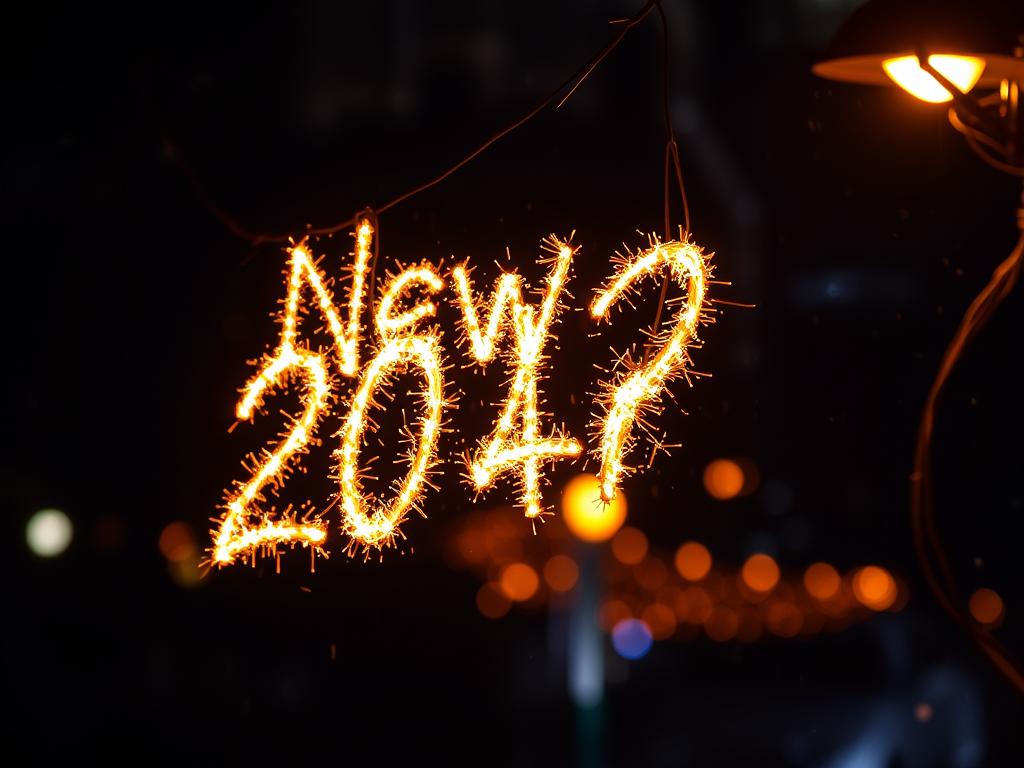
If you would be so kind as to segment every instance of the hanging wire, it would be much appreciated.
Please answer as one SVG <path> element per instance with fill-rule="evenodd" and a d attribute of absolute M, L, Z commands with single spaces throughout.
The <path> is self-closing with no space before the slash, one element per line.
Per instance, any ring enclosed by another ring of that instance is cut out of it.
<path fill-rule="evenodd" d="M 913 472 L 911 476 L 911 522 L 915 549 L 927 582 L 943 610 L 965 630 L 997 669 L 1019 692 L 1024 693 L 1024 672 L 1002 644 L 987 628 L 974 621 L 965 612 L 948 557 L 935 524 L 931 454 L 936 410 L 944 388 L 969 343 L 979 334 L 1004 300 L 1010 294 L 1020 275 L 1024 258 L 1024 193 L 1018 212 L 1019 239 L 1009 256 L 996 268 L 991 279 L 970 304 L 944 354 L 924 406 L 917 437 Z"/>
<path fill-rule="evenodd" d="M 952 107 L 949 111 L 949 121 L 953 128 L 962 134 L 972 151 L 987 164 L 999 171 L 1015 176 L 1024 178 L 1024 167 L 1010 163 L 993 155 L 990 150 L 994 150 L 1005 158 L 1007 154 L 1007 148 L 995 139 L 965 124 Z"/>
<path fill-rule="evenodd" d="M 663 29 L 663 45 L 667 70 L 667 32 L 660 0 L 648 0 L 636 13 L 627 19 L 614 22 L 622 25 L 618 32 L 600 51 L 543 99 L 519 118 L 490 137 L 467 155 L 433 178 L 372 209 L 378 215 L 437 185 L 462 168 L 503 138 L 528 122 L 552 103 L 568 88 L 568 92 L 559 101 L 556 108 L 563 106 L 588 77 L 621 42 L 631 29 L 638 25 L 654 10 L 658 10 Z M 200 201 L 233 235 L 254 245 L 291 242 L 292 235 L 257 233 L 247 229 L 217 204 L 185 161 L 181 151 L 164 135 L 163 140 L 165 151 L 189 182 Z M 354 216 L 344 221 L 325 227 L 307 227 L 301 234 L 316 236 L 331 235 L 353 226 L 358 218 Z M 680 186 L 682 181 L 677 148 L 674 154 Z M 669 120 L 666 97 L 666 120 Z M 674 137 L 670 142 L 675 146 Z"/>
<path fill-rule="evenodd" d="M 664 124 L 666 137 L 663 182 L 664 236 L 666 240 L 672 240 L 670 186 L 670 173 L 673 167 L 682 204 L 684 221 L 683 228 L 683 239 L 689 239 L 691 226 L 688 200 L 685 188 L 677 144 L 672 120 L 670 98 L 670 70 L 668 26 L 662 6 L 658 2 L 657 9 L 661 22 L 662 38 L 661 42 L 662 66 L 662 103 Z M 652 339 L 656 337 L 661 324 L 661 318 L 667 298 L 670 277 L 667 273 L 663 277 L 654 321 L 650 335 Z M 646 344 L 644 352 L 644 363 L 648 360 L 654 345 Z"/>

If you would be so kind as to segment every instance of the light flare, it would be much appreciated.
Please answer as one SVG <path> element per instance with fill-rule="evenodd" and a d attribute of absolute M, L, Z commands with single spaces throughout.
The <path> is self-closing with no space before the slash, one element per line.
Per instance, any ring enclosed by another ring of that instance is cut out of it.
<path fill-rule="evenodd" d="M 634 253 L 616 254 L 618 269 L 604 288 L 600 289 L 590 308 L 591 315 L 595 320 L 607 319 L 611 306 L 634 290 L 634 284 L 639 280 L 656 275 L 664 265 L 687 293 L 677 313 L 675 325 L 669 330 L 656 329 L 655 340 L 661 347 L 646 363 L 635 363 L 621 357 L 621 370 L 600 395 L 601 414 L 591 424 L 599 438 L 599 447 L 594 451 L 600 462 L 599 476 L 601 499 L 607 503 L 613 499 L 621 479 L 636 470 L 623 462 L 635 446 L 634 424 L 645 425 L 644 414 L 657 414 L 660 410 L 660 397 L 667 383 L 675 378 L 689 376 L 689 348 L 696 340 L 699 323 L 707 320 L 705 304 L 707 285 L 711 272 L 710 255 L 689 241 L 660 241 L 656 235 L 650 235 L 648 249 Z"/>

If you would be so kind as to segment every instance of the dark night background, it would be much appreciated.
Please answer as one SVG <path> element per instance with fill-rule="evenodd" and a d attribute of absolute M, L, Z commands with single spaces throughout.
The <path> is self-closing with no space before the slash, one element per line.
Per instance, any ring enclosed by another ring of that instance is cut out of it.
<path fill-rule="evenodd" d="M 277 245 L 252 246 L 230 234 L 170 155 L 177 152 L 216 203 L 253 230 L 277 232 L 343 220 L 432 176 L 531 106 L 604 44 L 635 2 L 305 3 L 227 10 L 207 3 L 115 10 L 38 6 L 3 31 L 3 206 L 7 220 L 8 457 L 5 467 L 4 751 L 14 763 L 235 764 L 572 764 L 586 717 L 573 709 L 546 612 L 515 609 L 499 622 L 481 617 L 473 601 L 480 581 L 445 559 L 446 538 L 475 505 L 452 461 L 420 517 L 404 525 L 412 546 L 369 562 L 346 558 L 336 537 L 313 574 L 303 551 L 285 555 L 279 576 L 270 561 L 213 572 L 192 588 L 174 578 L 156 543 L 168 522 L 185 520 L 207 546 L 209 523 L 244 454 L 272 437 L 293 400 L 270 401 L 267 415 L 228 434 L 237 392 L 273 334 L 284 256 Z M 694 537 L 728 565 L 756 550 L 772 551 L 786 573 L 823 559 L 845 568 L 879 562 L 908 585 L 909 603 L 838 633 L 746 644 L 667 639 L 608 683 L 597 736 L 608 765 L 966 766 L 1019 764 L 1024 703 L 933 604 L 913 556 L 907 510 L 913 440 L 921 405 L 943 349 L 967 304 L 1014 243 L 1018 185 L 977 162 L 937 108 L 892 90 L 817 81 L 808 69 L 854 3 L 843 0 L 780 0 L 776 2 L 668 2 L 674 111 L 697 241 L 716 253 L 718 297 L 758 305 L 724 312 L 695 355 L 696 368 L 715 374 L 677 392 L 663 422 L 681 447 L 626 484 L 631 521 L 666 551 Z M 562 109 L 546 111 L 447 181 L 381 217 L 382 259 L 471 259 L 489 283 L 507 245 L 517 268 L 535 282 L 538 239 L 575 229 L 582 249 L 571 286 L 579 308 L 605 275 L 614 249 L 662 226 L 659 31 L 654 16 L 632 33 Z M 1020 554 L 1022 527 L 1021 291 L 1019 286 L 953 378 L 937 425 L 937 513 L 962 589 L 995 588 L 1008 606 L 999 635 L 1012 649 L 1024 649 Z M 584 435 L 594 369 L 654 316 L 651 300 L 598 338 L 582 313 L 564 312 L 547 392 L 549 410 L 576 435 Z M 462 371 L 447 308 L 440 317 L 461 398 L 444 455 L 488 429 L 502 376 Z M 760 467 L 761 492 L 723 504 L 704 494 L 700 472 L 713 457 L 747 455 Z M 36 558 L 24 544 L 28 517 L 46 506 L 65 510 L 76 527 L 70 550 L 55 559 Z M 335 413 L 295 495 L 326 501 Z M 335 273 L 351 242 L 343 235 L 315 246 Z M 551 471 L 550 502 L 575 470 L 563 461 Z M 508 503 L 503 483 L 475 508 Z M 926 699 L 936 714 L 918 723 L 913 708 Z M 849 752 L 861 743 L 884 744 L 868 756 Z"/>

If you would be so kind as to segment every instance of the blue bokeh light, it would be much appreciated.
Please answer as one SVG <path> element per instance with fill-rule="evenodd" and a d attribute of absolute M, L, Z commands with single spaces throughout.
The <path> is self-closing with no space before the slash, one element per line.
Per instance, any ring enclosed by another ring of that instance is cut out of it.
<path fill-rule="evenodd" d="M 620 656 L 630 660 L 640 659 L 648 653 L 652 645 L 653 638 L 649 628 L 642 620 L 630 618 L 619 621 L 613 629 L 611 638 L 613 647 Z"/>

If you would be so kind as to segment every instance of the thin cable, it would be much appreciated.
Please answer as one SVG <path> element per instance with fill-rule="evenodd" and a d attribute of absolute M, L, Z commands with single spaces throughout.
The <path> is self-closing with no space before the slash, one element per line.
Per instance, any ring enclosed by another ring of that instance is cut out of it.
<path fill-rule="evenodd" d="M 663 117 L 666 137 L 663 182 L 664 235 L 666 240 L 672 240 L 670 189 L 670 172 L 673 165 L 682 203 L 684 219 L 684 237 L 689 238 L 691 225 L 689 208 L 672 120 L 670 96 L 671 92 L 668 27 L 661 1 L 655 3 L 661 23 L 662 37 L 661 41 L 662 65 L 661 89 Z M 670 275 L 663 276 L 655 317 L 650 335 L 651 339 L 657 335 L 667 297 Z M 648 360 L 653 348 L 652 344 L 646 344 L 644 351 L 644 363 Z"/>
<path fill-rule="evenodd" d="M 1009 255 L 995 270 L 989 282 L 972 301 L 945 352 L 925 403 L 918 431 L 913 472 L 911 476 L 911 517 L 914 545 L 927 582 L 940 605 L 952 619 L 965 629 L 993 664 L 1019 692 L 1024 693 L 1024 673 L 1000 642 L 985 628 L 965 615 L 950 564 L 936 527 L 934 516 L 931 453 L 935 416 L 939 400 L 946 384 L 968 344 L 978 335 L 1006 297 L 1010 294 L 1020 275 L 1024 256 L 1024 207 L 1018 213 L 1018 225 L 1022 231 L 1016 245 Z"/>
<path fill-rule="evenodd" d="M 494 134 L 466 156 L 430 180 L 373 209 L 379 215 L 412 197 L 439 184 L 510 133 L 529 121 L 553 102 L 568 87 L 569 91 L 556 106 L 561 107 L 576 91 L 589 76 L 620 43 L 628 32 L 647 17 L 653 9 L 658 8 L 664 25 L 664 16 L 661 12 L 660 0 L 648 0 L 635 15 L 624 21 L 621 29 L 599 52 L 537 104 L 517 120 Z M 255 245 L 266 243 L 285 243 L 290 241 L 291 235 L 272 235 L 255 233 L 239 225 L 237 221 L 216 204 L 172 144 L 165 140 L 165 144 L 176 164 L 184 173 L 200 200 L 209 211 L 219 219 L 232 234 Z M 330 226 L 306 229 L 302 234 L 309 236 L 331 235 L 355 225 L 356 216 L 341 222 Z"/>

